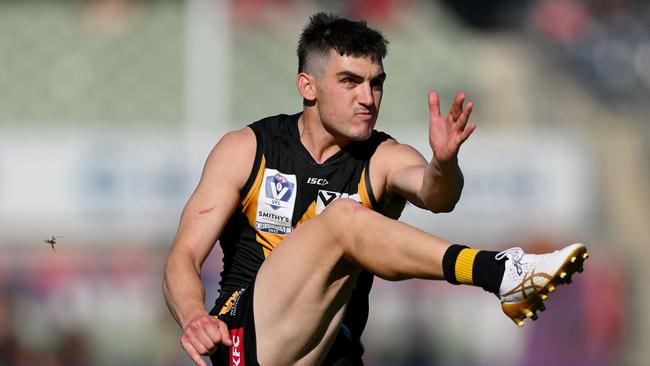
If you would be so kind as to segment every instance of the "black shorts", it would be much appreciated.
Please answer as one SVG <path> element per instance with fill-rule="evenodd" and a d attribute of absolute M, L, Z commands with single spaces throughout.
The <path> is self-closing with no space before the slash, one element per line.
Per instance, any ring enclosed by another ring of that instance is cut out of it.
<path fill-rule="evenodd" d="M 247 287 L 234 292 L 223 301 L 218 302 L 209 314 L 214 315 L 227 324 L 233 345 L 232 347 L 227 347 L 220 344 L 210 356 L 210 360 L 214 366 L 259 366 L 256 355 L 256 342 L 253 311 L 253 296 L 254 282 Z"/>
<path fill-rule="evenodd" d="M 214 366 L 258 366 L 253 305 L 254 282 L 248 286 L 220 299 L 210 313 L 226 323 L 233 343 L 232 348 L 221 345 L 211 354 L 210 359 Z M 364 351 L 360 340 L 352 340 L 349 334 L 342 329 L 337 336 L 322 365 L 333 366 L 363 366 L 362 355 Z"/>

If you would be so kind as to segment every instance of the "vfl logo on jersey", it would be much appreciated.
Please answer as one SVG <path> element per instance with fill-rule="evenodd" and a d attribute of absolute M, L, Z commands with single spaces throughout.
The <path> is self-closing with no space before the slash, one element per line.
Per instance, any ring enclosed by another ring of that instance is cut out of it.
<path fill-rule="evenodd" d="M 347 198 L 352 199 L 360 203 L 362 203 L 361 199 L 358 193 L 352 194 L 335 192 L 331 191 L 323 190 L 318 191 L 317 201 L 316 214 L 320 214 L 325 208 L 335 200 L 341 198 Z"/>
<path fill-rule="evenodd" d="M 289 179 L 280 173 L 276 173 L 275 175 L 266 177 L 265 182 L 265 189 L 266 197 L 270 199 L 269 205 L 274 209 L 277 209 L 281 207 L 286 207 L 286 203 L 288 203 L 295 190 L 295 183 L 289 182 Z M 295 175 L 294 177 L 294 181 L 295 182 Z"/>
<path fill-rule="evenodd" d="M 295 175 L 282 173 L 274 169 L 265 169 L 263 182 L 264 187 L 259 191 L 255 225 L 256 230 L 269 233 L 285 235 L 292 231 L 291 221 L 293 216 L 296 194 L 297 180 Z"/>

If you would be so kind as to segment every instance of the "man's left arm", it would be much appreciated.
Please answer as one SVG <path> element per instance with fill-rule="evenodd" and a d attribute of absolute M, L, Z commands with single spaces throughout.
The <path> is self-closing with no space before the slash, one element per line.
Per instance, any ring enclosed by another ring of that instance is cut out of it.
<path fill-rule="evenodd" d="M 380 162 L 379 166 L 383 168 L 379 173 L 385 177 L 385 186 L 386 192 L 400 194 L 417 206 L 435 212 L 450 212 L 455 206 L 460 197 L 463 185 L 463 176 L 459 166 L 457 155 L 460 147 L 476 128 L 475 124 L 467 124 L 473 105 L 471 101 L 464 105 L 465 95 L 462 91 L 457 94 L 448 114 L 444 116 L 440 115 L 439 98 L 437 92 L 433 91 L 429 93 L 430 120 L 429 125 L 429 142 L 434 156 L 429 163 L 412 147 L 394 142 L 382 145 L 379 156 Z"/>

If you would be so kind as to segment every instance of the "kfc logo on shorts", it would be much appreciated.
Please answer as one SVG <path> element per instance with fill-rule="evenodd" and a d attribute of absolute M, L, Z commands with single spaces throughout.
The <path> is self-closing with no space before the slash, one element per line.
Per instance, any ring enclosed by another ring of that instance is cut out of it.
<path fill-rule="evenodd" d="M 245 366 L 244 357 L 244 344 L 243 346 L 244 338 L 244 327 L 240 327 L 242 328 L 230 329 L 229 332 L 233 345 L 230 349 L 230 359 L 229 366 Z"/>
<path fill-rule="evenodd" d="M 265 188 L 265 193 L 267 198 L 271 200 L 270 206 L 275 209 L 285 206 L 293 195 L 295 188 L 295 184 L 290 181 L 283 174 L 276 173 L 275 175 L 266 177 Z"/>

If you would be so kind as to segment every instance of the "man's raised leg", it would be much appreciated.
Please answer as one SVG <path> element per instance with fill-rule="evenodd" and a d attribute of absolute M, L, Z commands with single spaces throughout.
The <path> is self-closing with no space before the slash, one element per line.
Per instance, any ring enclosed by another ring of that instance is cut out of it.
<path fill-rule="evenodd" d="M 254 292 L 254 311 L 258 359 L 261 365 L 314 365 L 320 363 L 338 330 L 358 273 L 364 269 L 386 280 L 400 280 L 412 278 L 433 279 L 446 279 L 469 284 L 485 283 L 484 288 L 499 288 L 506 267 L 504 263 L 509 260 L 520 264 L 508 266 L 518 273 L 523 262 L 527 268 L 537 269 L 534 255 L 519 256 L 505 255 L 499 259 L 494 255 L 480 256 L 478 251 L 451 245 L 446 241 L 411 226 L 385 217 L 351 200 L 341 199 L 332 203 L 322 214 L 300 226 L 281 243 L 264 262 L 257 275 Z M 540 277 L 536 285 L 510 299 L 526 301 L 528 307 L 531 298 L 546 289 L 564 271 L 569 264 L 582 263 L 583 257 L 573 261 L 569 259 L 587 251 L 581 246 L 543 261 L 551 273 L 548 277 Z M 491 265 L 504 267 L 499 271 L 490 269 Z M 447 270 L 443 269 L 443 262 L 452 263 Z"/>
<path fill-rule="evenodd" d="M 334 202 L 320 215 L 300 226 L 280 244 L 264 262 L 257 275 L 254 292 L 254 308 L 258 359 L 261 365 L 302 364 L 307 365 L 318 364 L 336 334 L 357 276 L 361 269 L 365 269 L 385 279 L 396 280 L 416 277 L 434 279 L 442 279 L 442 258 L 449 243 L 410 226 L 385 217 L 353 201 L 342 199 Z"/>

